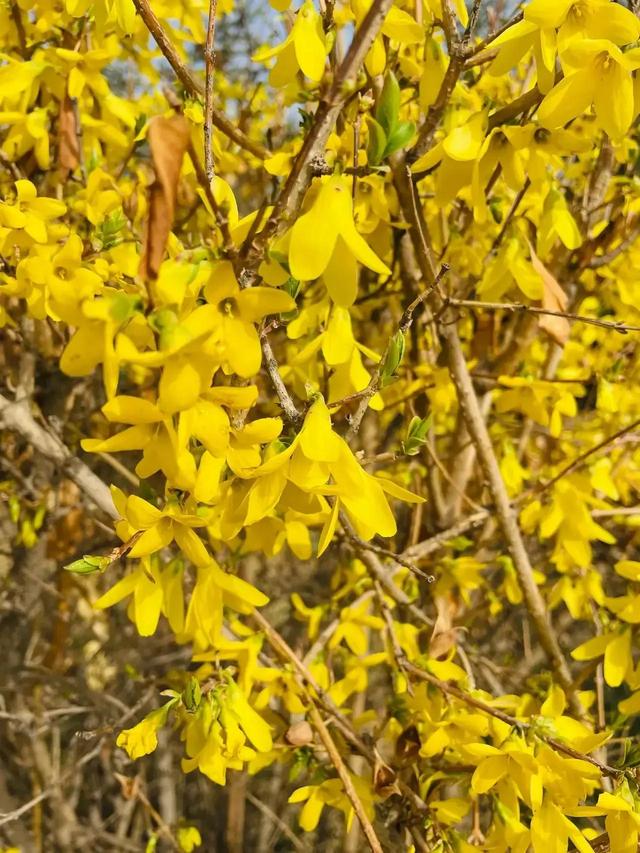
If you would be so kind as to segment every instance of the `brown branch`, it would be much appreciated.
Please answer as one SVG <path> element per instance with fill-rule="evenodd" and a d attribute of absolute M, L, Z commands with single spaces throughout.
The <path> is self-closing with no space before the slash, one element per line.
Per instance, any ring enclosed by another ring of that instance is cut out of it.
<path fill-rule="evenodd" d="M 315 704 L 311 702 L 308 710 L 308 714 L 322 741 L 344 787 L 345 792 L 351 803 L 371 850 L 375 853 L 383 853 L 383 849 L 367 814 L 358 795 L 350 775 L 330 734 Z"/>
<path fill-rule="evenodd" d="M 193 98 L 200 99 L 205 92 L 204 88 L 182 61 L 158 19 L 150 7 L 148 0 L 133 0 L 136 9 L 159 48 L 179 79 L 187 93 Z M 267 159 L 271 153 L 262 145 L 252 140 L 226 118 L 223 114 L 211 106 L 211 118 L 213 125 L 239 146 L 260 159 Z"/>
<path fill-rule="evenodd" d="M 447 303 L 452 306 L 477 310 L 503 310 L 513 312 L 524 312 L 532 314 L 556 316 L 614 331 L 624 335 L 630 332 L 640 332 L 640 326 L 626 323 L 621 321 L 609 321 L 592 318 L 573 313 L 552 310 L 517 302 L 511 303 L 487 302 L 448 298 Z"/>
<path fill-rule="evenodd" d="M 24 400 L 12 402 L 0 394 L 0 426 L 18 433 L 38 452 L 58 465 L 66 474 L 99 508 L 112 518 L 117 519 L 119 516 L 116 510 L 109 490 L 105 483 L 97 477 L 89 467 L 72 454 L 58 437 L 38 424 L 32 414 L 28 403 Z"/>
<path fill-rule="evenodd" d="M 454 684 L 442 680 L 432 675 L 421 668 L 405 660 L 404 668 L 409 674 L 434 686 L 442 692 L 458 699 L 468 706 L 490 715 L 514 728 L 531 732 L 538 738 L 557 751 L 571 758 L 587 762 L 598 768 L 603 776 L 617 778 L 624 775 L 624 771 L 601 762 L 589 754 L 579 752 L 568 745 L 556 739 L 545 734 L 530 723 L 518 719 L 470 695 Z"/>
<path fill-rule="evenodd" d="M 406 549 L 402 554 L 403 558 L 410 560 L 420 560 L 441 549 L 447 546 L 449 541 L 479 526 L 484 523 L 490 514 L 490 509 L 483 509 L 463 519 L 451 527 L 424 540 Z"/>
<path fill-rule="evenodd" d="M 516 520 L 473 384 L 459 337 L 456 325 L 442 308 L 442 301 L 434 291 L 431 300 L 432 308 L 439 320 L 438 327 L 442 349 L 457 395 L 460 408 L 476 450 L 493 499 L 496 514 L 514 564 L 527 609 L 558 681 L 565 691 L 573 711 L 579 718 L 584 718 L 585 712 L 575 689 L 568 664 L 550 620 L 544 600 L 534 578 L 533 569 Z M 410 233 L 420 273 L 425 281 L 435 280 L 437 269 L 433 255 L 420 237 L 426 233 L 426 225 L 422 212 L 415 203 L 414 185 L 401 157 L 394 164 L 394 180 L 404 218 L 410 224 Z"/>
<path fill-rule="evenodd" d="M 640 227 L 635 227 L 629 235 L 622 240 L 614 249 L 604 255 L 593 257 L 588 265 L 589 269 L 598 269 L 613 262 L 618 257 L 633 245 L 640 235 Z"/>
<path fill-rule="evenodd" d="M 217 0 L 210 0 L 209 14 L 205 49 L 204 53 L 206 69 L 205 89 L 204 124 L 204 138 L 205 170 L 207 179 L 210 183 L 214 177 L 213 138 L 212 134 L 213 128 L 213 92 L 215 61 L 214 39 L 217 8 Z"/>
<path fill-rule="evenodd" d="M 491 114 L 488 119 L 488 130 L 509 122 L 519 115 L 527 112 L 541 102 L 544 96 L 536 85 L 535 87 Z M 561 72 L 556 75 L 555 82 L 559 82 L 563 76 Z"/>
<path fill-rule="evenodd" d="M 247 255 L 247 267 L 253 279 L 258 279 L 256 271 L 262 259 L 264 250 L 270 239 L 290 226 L 298 211 L 315 172 L 315 163 L 323 155 L 326 142 L 345 103 L 352 94 L 350 87 L 362 65 L 367 54 L 380 29 L 389 10 L 393 4 L 393 0 L 374 0 L 354 37 L 346 56 L 338 69 L 326 98 L 319 104 L 311 127 L 305 138 L 301 148 L 293 162 L 292 169 L 275 203 L 268 221 L 254 240 Z"/>
<path fill-rule="evenodd" d="M 260 337 L 261 346 L 266 368 L 279 400 L 282 409 L 288 421 L 293 425 L 299 425 L 302 418 L 302 414 L 296 406 L 281 376 L 278 363 L 273 352 L 266 330 L 261 330 Z"/>

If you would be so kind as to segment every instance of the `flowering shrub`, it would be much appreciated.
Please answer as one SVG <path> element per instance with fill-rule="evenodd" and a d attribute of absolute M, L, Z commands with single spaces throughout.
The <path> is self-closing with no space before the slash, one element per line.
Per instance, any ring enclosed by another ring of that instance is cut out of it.
<path fill-rule="evenodd" d="M 123 602 L 141 638 L 169 630 L 191 663 L 168 672 L 152 709 L 114 737 L 130 759 L 145 762 L 163 730 L 183 744 L 182 770 L 227 786 L 234 772 L 269 773 L 277 763 L 288 767 L 299 827 L 312 833 L 333 809 L 344 814 L 345 849 L 396 850 L 636 850 L 640 825 L 634 719 L 639 710 L 637 529 L 640 470 L 637 351 L 639 202 L 640 22 L 634 10 L 609 0 L 533 0 L 500 21 L 494 7 L 444 0 L 271 1 L 270 24 L 248 63 L 258 83 L 250 94 L 223 48 L 216 57 L 216 29 L 235 14 L 232 1 L 62 0 L 17 1 L 0 8 L 2 63 L 0 67 L 0 323 L 16 349 L 90 393 L 91 411 L 74 437 L 64 423 L 58 438 L 36 420 L 19 360 L 9 363 L 0 421 L 58 464 L 116 525 L 112 553 L 77 554 L 67 565 L 100 611 Z M 32 548 L 39 531 L 11 477 L 3 486 L 24 545 Z M 297 578 L 278 631 L 273 624 L 272 572 L 286 565 Z M 184 851 L 200 845 L 206 827 L 168 826 L 157 816 L 149 837 L 169 836 Z M 110 491 L 87 467 L 105 474 L 105 458 L 115 472 Z"/>

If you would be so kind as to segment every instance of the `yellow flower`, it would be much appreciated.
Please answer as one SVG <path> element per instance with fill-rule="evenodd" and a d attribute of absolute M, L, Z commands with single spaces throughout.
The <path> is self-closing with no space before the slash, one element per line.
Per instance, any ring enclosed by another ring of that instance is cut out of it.
<path fill-rule="evenodd" d="M 38 197 L 36 187 L 28 180 L 22 179 L 15 182 L 16 194 L 16 201 L 12 204 L 0 201 L 0 226 L 5 226 L 13 231 L 23 231 L 30 238 L 37 243 L 46 243 L 48 239 L 48 224 L 51 220 L 62 216 L 66 211 L 66 205 L 62 202 L 51 198 Z M 5 237 L 5 245 L 11 245 L 15 237 L 10 233 Z"/>
<path fill-rule="evenodd" d="M 176 837 L 179 846 L 183 853 L 191 853 L 197 847 L 201 846 L 202 842 L 201 836 L 199 830 L 193 826 L 182 826 L 177 829 L 176 833 Z"/>
<path fill-rule="evenodd" d="M 60 369 L 69 376 L 85 376 L 93 373 L 97 365 L 103 363 L 103 381 L 107 398 L 113 397 L 116 393 L 123 350 L 115 344 L 116 335 L 130 322 L 134 321 L 140 302 L 139 297 L 109 288 L 104 288 L 101 296 L 92 300 L 86 300 L 81 307 L 83 318 L 77 330 L 67 345 L 60 359 Z M 128 343 L 130 349 L 133 345 L 124 334 L 120 334 L 118 344 Z"/>
<path fill-rule="evenodd" d="M 50 167 L 50 144 L 49 127 L 50 121 L 48 111 L 42 108 L 38 108 L 27 114 L 17 111 L 6 111 L 0 112 L 0 124 L 7 124 L 11 127 L 2 144 L 2 149 L 9 159 L 14 162 L 24 156 L 28 151 L 33 150 L 39 168 L 45 170 Z"/>
<path fill-rule="evenodd" d="M 149 714 L 134 727 L 121 731 L 117 737 L 116 744 L 125 750 L 132 760 L 151 753 L 158 747 L 157 732 L 166 722 L 169 710 L 175 705 L 177 700 L 173 699 L 162 707 L 155 710 Z"/>
<path fill-rule="evenodd" d="M 347 819 L 347 829 L 350 828 L 354 815 L 352 804 L 345 792 L 340 779 L 328 779 L 318 785 L 304 786 L 295 790 L 287 802 L 292 803 L 306 802 L 299 816 L 299 823 L 302 829 L 309 832 L 314 830 L 317 826 L 324 806 L 329 805 L 342 810 Z M 370 785 L 362 778 L 355 776 L 351 776 L 351 780 L 368 816 L 372 819 L 374 814 L 373 798 Z"/>
<path fill-rule="evenodd" d="M 162 511 L 136 495 L 130 495 L 126 500 L 124 508 L 124 516 L 130 528 L 129 536 L 138 531 L 144 531 L 129 552 L 129 558 L 143 557 L 154 553 L 166 547 L 175 540 L 182 553 L 195 565 L 204 566 L 212 561 L 204 544 L 194 531 L 194 528 L 205 527 L 209 520 L 188 510 L 184 513 L 176 501 L 169 501 Z"/>
<path fill-rule="evenodd" d="M 230 263 L 224 262 L 214 268 L 211 281 L 204 289 L 205 298 L 216 308 L 223 350 L 222 355 L 223 367 L 227 373 L 233 372 L 242 377 L 250 377 L 259 371 L 262 357 L 259 337 L 255 324 L 268 315 L 283 313 L 295 310 L 296 303 L 286 292 L 270 287 L 254 287 L 241 290 Z"/>
<path fill-rule="evenodd" d="M 310 209 L 298 219 L 291 230 L 289 252 L 289 262 L 291 273 L 296 279 L 307 281 L 315 279 L 322 275 L 331 297 L 336 304 L 348 307 L 355 299 L 355 277 L 350 275 L 354 258 L 377 273 L 389 274 L 390 270 L 377 256 L 358 232 L 353 217 L 350 179 L 338 175 L 320 180 L 318 193 Z"/>
<path fill-rule="evenodd" d="M 552 128 L 560 127 L 583 113 L 593 104 L 598 123 L 614 141 L 620 141 L 629 129 L 633 118 L 633 71 L 640 67 L 640 49 L 635 48 L 624 53 L 611 41 L 604 39 L 585 39 L 571 42 L 561 57 L 566 76 L 545 97 L 538 111 L 539 120 L 545 127 Z"/>
<path fill-rule="evenodd" d="M 320 15 L 315 9 L 312 0 L 305 0 L 297 13 L 294 24 L 285 41 L 273 48 L 264 48 L 256 52 L 252 59 L 260 63 L 277 56 L 277 62 L 270 73 L 269 80 L 274 87 L 283 86 L 292 81 L 299 69 L 313 81 L 319 81 L 322 77 L 328 52 Z"/>

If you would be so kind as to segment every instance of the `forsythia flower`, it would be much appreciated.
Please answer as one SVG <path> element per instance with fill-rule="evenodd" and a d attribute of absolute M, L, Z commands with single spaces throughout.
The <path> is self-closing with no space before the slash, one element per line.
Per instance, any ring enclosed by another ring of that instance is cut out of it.
<path fill-rule="evenodd" d="M 318 81 L 322 78 L 327 54 L 326 42 L 322 26 L 322 19 L 315 9 L 312 0 L 305 0 L 297 13 L 294 24 L 284 42 L 273 48 L 264 48 L 256 52 L 253 57 L 254 61 L 263 62 L 277 56 L 277 62 L 269 74 L 269 82 L 276 87 L 283 86 L 293 80 L 299 68 L 312 81 Z"/>
<path fill-rule="evenodd" d="M 132 728 L 120 731 L 115 743 L 127 752 L 130 758 L 134 760 L 151 753 L 158 747 L 157 732 L 166 722 L 169 711 L 176 701 L 172 700 L 164 706 L 153 711 Z"/>
<path fill-rule="evenodd" d="M 315 279 L 322 275 L 331 297 L 336 304 L 348 307 L 355 300 L 357 283 L 354 265 L 357 260 L 379 274 L 389 274 L 389 269 L 372 250 L 357 230 L 353 218 L 350 182 L 346 177 L 335 176 L 321 180 L 319 191 L 309 210 L 298 218 L 291 231 L 289 251 L 289 263 L 292 275 L 298 279 L 307 281 Z"/>
<path fill-rule="evenodd" d="M 546 96 L 539 108 L 538 115 L 541 123 L 548 128 L 560 127 L 581 114 L 593 105 L 598 122 L 614 141 L 620 140 L 630 127 L 633 117 L 633 83 L 632 72 L 640 67 L 640 49 L 634 48 L 624 53 L 613 43 L 605 39 L 586 39 L 571 42 L 562 55 L 562 62 L 566 76 Z"/>

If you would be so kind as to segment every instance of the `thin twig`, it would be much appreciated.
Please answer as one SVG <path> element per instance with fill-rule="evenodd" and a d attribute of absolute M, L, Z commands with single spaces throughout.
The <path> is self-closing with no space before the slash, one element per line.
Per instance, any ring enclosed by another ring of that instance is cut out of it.
<path fill-rule="evenodd" d="M 442 298 L 434 291 L 430 304 L 438 319 L 438 330 L 444 357 L 455 388 L 462 416 L 475 446 L 493 500 L 495 512 L 510 552 L 527 609 L 559 683 L 564 689 L 573 712 L 582 719 L 587 715 L 574 687 L 570 669 L 550 619 L 546 605 L 534 577 L 532 565 L 506 489 L 490 436 L 479 403 L 455 323 L 443 313 Z M 403 216 L 410 226 L 410 234 L 418 266 L 417 275 L 426 280 L 433 280 L 437 274 L 436 262 L 426 240 L 422 241 L 421 236 L 427 233 L 423 212 L 414 201 L 413 184 L 402 158 L 397 158 L 394 164 L 394 182 Z"/>
<path fill-rule="evenodd" d="M 635 325 L 619 321 L 609 321 L 588 317 L 574 313 L 551 310 L 516 302 L 511 303 L 489 302 L 448 298 L 447 303 L 452 306 L 476 310 L 502 310 L 512 312 L 524 312 L 539 315 L 547 315 L 560 317 L 617 332 L 624 335 L 630 332 L 640 332 L 640 325 Z"/>
<path fill-rule="evenodd" d="M 166 59 L 169 63 L 188 94 L 194 98 L 201 98 L 204 93 L 204 88 L 182 61 L 158 19 L 150 7 L 148 0 L 133 0 L 136 9 Z M 267 159 L 271 153 L 262 145 L 252 140 L 233 124 L 220 112 L 212 107 L 211 113 L 213 125 L 238 145 L 260 159 Z"/>
<path fill-rule="evenodd" d="M 350 425 L 345 437 L 348 443 L 359 430 L 362 420 L 369 406 L 370 401 L 380 388 L 387 356 L 390 350 L 395 333 L 390 339 L 384 352 L 372 375 L 369 383 L 365 389 L 357 394 L 361 398 L 357 409 L 350 421 Z M 449 269 L 448 264 L 443 264 L 427 288 L 414 299 L 403 312 L 397 330 L 404 336 L 409 330 L 413 322 L 415 312 L 419 306 L 425 302 L 438 287 L 442 279 Z"/>
<path fill-rule="evenodd" d="M 213 140 L 212 134 L 213 128 L 213 93 L 215 61 L 214 39 L 217 8 L 217 0 L 210 0 L 209 14 L 205 49 L 204 53 L 206 70 L 205 87 L 204 128 L 204 140 L 205 170 L 208 181 L 212 181 L 214 177 Z"/>
<path fill-rule="evenodd" d="M 322 741 L 344 787 L 346 795 L 349 799 L 367 840 L 369 846 L 373 853 L 384 853 L 383 849 L 367 814 L 358 795 L 349 772 L 317 708 L 312 702 L 309 707 L 308 714 Z"/>
<path fill-rule="evenodd" d="M 264 330 L 260 335 L 261 346 L 266 368 L 281 405 L 281 407 L 287 419 L 291 424 L 295 425 L 299 424 L 302 418 L 302 414 L 296 406 L 281 376 L 278 363 L 273 352 L 267 333 Z"/>
<path fill-rule="evenodd" d="M 442 680 L 406 660 L 404 667 L 411 675 L 436 687 L 442 692 L 455 697 L 467 705 L 490 715 L 516 729 L 531 731 L 535 736 L 549 745 L 556 751 L 564 754 L 571 758 L 588 762 L 599 769 L 602 775 L 617 778 L 623 775 L 624 771 L 603 763 L 586 753 L 582 753 L 556 739 L 545 734 L 530 723 L 518 719 L 470 695 L 454 684 Z"/>
<path fill-rule="evenodd" d="M 579 467 L 592 455 L 610 444 L 619 438 L 640 426 L 640 418 L 626 427 L 607 437 L 593 447 L 581 454 L 548 481 L 540 483 L 533 488 L 530 493 L 538 493 L 546 491 L 556 483 Z"/>
<path fill-rule="evenodd" d="M 286 837 L 297 851 L 304 852 L 310 850 L 293 832 L 287 824 L 283 821 L 279 815 L 263 802 L 256 797 L 248 790 L 245 794 L 247 800 L 256 808 L 270 819 Z"/>

